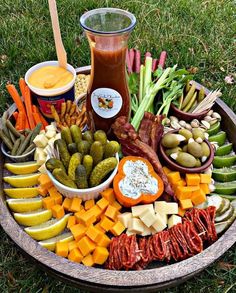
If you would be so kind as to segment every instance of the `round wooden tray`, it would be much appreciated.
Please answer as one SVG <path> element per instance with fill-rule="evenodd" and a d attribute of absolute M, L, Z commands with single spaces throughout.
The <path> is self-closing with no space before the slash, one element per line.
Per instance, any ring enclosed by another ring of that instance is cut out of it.
<path fill-rule="evenodd" d="M 4 230 L 8 235 L 22 250 L 25 254 L 45 270 L 53 275 L 57 278 L 80 288 L 96 292 L 122 292 L 150 292 L 177 285 L 192 277 L 204 269 L 215 261 L 225 253 L 236 241 L 236 220 L 224 234 L 213 244 L 199 254 L 183 261 L 174 264 L 157 267 L 140 271 L 112 271 L 98 268 L 88 267 L 80 264 L 74 263 L 51 252 L 42 247 L 34 240 L 24 232 L 22 228 L 15 221 L 5 203 L 5 197 L 3 193 L 3 171 L 4 157 L 0 151 L 0 223 Z M 236 147 L 236 116 L 230 108 L 222 101 L 219 98 L 213 108 L 220 113 L 222 117 L 222 128 L 226 131 L 229 138 Z M 84 67 L 77 70 L 78 73 L 88 73 L 91 67 Z"/>

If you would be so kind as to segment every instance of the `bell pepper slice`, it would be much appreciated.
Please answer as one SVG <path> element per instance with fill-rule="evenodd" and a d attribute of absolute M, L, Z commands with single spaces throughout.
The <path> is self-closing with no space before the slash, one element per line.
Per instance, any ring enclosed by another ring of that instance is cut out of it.
<path fill-rule="evenodd" d="M 146 204 L 154 202 L 158 198 L 160 197 L 164 190 L 164 185 L 162 180 L 158 174 L 154 170 L 150 162 L 142 157 L 134 156 L 125 156 L 120 162 L 118 168 L 118 172 L 113 181 L 113 186 L 115 195 L 118 201 L 125 207 L 130 207 L 142 203 Z M 122 189 L 122 185 L 126 176 L 131 177 L 127 180 L 136 180 L 136 182 L 143 177 L 138 178 L 139 174 L 139 170 L 137 170 L 131 174 L 126 174 L 125 169 L 127 165 L 124 165 L 128 162 L 139 162 L 140 170 L 141 174 L 144 171 L 141 166 L 143 162 L 147 166 L 148 170 L 148 175 L 149 181 L 155 182 L 156 189 L 154 193 L 145 193 L 142 191 L 140 191 L 140 195 L 138 194 L 140 189 L 137 185 L 137 194 L 139 195 L 132 196 L 123 190 Z"/>

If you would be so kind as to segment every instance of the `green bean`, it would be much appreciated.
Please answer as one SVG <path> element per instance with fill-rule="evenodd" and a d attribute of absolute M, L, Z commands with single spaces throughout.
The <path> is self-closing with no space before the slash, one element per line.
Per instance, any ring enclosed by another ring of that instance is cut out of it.
<path fill-rule="evenodd" d="M 10 131 L 15 135 L 13 136 L 20 137 L 21 134 L 18 132 L 9 120 L 7 120 L 6 123 L 6 125 L 9 131 Z"/>
<path fill-rule="evenodd" d="M 21 142 L 21 138 L 18 138 L 15 142 L 13 148 L 11 152 L 11 155 L 15 156 L 17 151 L 19 147 Z"/>
<path fill-rule="evenodd" d="M 21 155 L 25 150 L 29 144 L 30 142 L 31 137 L 33 132 L 31 132 L 25 139 L 23 143 L 20 145 L 19 150 L 17 153 L 17 155 Z"/>
<path fill-rule="evenodd" d="M 4 133 L 2 129 L 0 129 L 0 137 L 9 150 L 12 150 L 13 149 L 13 145 L 11 141 Z"/>
<path fill-rule="evenodd" d="M 31 144 L 30 144 L 28 148 L 22 153 L 22 155 L 26 154 L 33 150 L 35 148 L 35 144 L 33 143 Z"/>

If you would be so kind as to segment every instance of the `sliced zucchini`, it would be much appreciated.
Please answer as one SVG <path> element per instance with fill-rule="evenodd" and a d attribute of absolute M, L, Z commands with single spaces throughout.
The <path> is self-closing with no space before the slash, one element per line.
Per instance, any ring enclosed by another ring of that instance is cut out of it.
<path fill-rule="evenodd" d="M 220 234 L 221 233 L 229 227 L 236 218 L 236 210 L 234 207 L 234 211 L 232 216 L 227 220 L 222 222 L 216 223 L 215 222 L 215 226 L 217 234 Z M 236 200 L 235 203 L 236 205 Z"/>
<path fill-rule="evenodd" d="M 231 203 L 231 204 L 234 208 L 236 211 L 236 199 L 234 199 Z"/>
<path fill-rule="evenodd" d="M 212 206 L 216 207 L 216 213 L 220 213 L 221 211 L 224 207 L 224 202 L 223 198 L 219 197 L 221 196 L 216 195 L 212 195 L 207 197 L 208 206 Z"/>
<path fill-rule="evenodd" d="M 220 209 L 220 212 L 216 212 L 216 216 L 219 216 L 225 213 L 230 207 L 230 201 L 228 199 L 224 198 L 223 197 L 223 201 L 224 205 L 221 211 Z"/>
<path fill-rule="evenodd" d="M 232 205 L 230 205 L 230 208 L 224 213 L 219 216 L 215 217 L 215 222 L 219 222 L 228 221 L 226 220 L 230 219 L 234 212 L 234 209 Z"/>

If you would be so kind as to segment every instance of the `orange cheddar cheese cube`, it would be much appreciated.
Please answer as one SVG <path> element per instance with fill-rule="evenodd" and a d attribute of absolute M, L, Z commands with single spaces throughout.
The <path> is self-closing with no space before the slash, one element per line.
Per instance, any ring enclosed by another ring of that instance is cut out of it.
<path fill-rule="evenodd" d="M 195 186 L 200 184 L 200 178 L 199 174 L 186 174 L 186 180 L 187 186 Z"/>
<path fill-rule="evenodd" d="M 201 189 L 197 190 L 199 191 L 194 191 L 192 194 L 192 195 L 191 199 L 193 204 L 196 205 L 198 205 L 206 201 L 207 199 L 205 194 L 203 190 Z"/>
<path fill-rule="evenodd" d="M 82 253 L 80 252 L 78 248 L 75 248 L 71 250 L 68 256 L 68 259 L 71 261 L 79 263 L 82 261 L 83 257 Z"/>
<path fill-rule="evenodd" d="M 100 227 L 104 229 L 106 231 L 108 231 L 113 227 L 114 223 L 114 222 L 105 216 L 104 216 L 102 220 L 100 222 Z"/>
<path fill-rule="evenodd" d="M 93 258 L 91 254 L 89 254 L 82 259 L 82 263 L 86 266 L 90 266 L 90 267 L 94 265 L 94 263 Z"/>
<path fill-rule="evenodd" d="M 167 177 L 170 183 L 173 184 L 176 182 L 181 180 L 181 177 L 179 172 L 177 171 L 172 171 L 174 172 L 169 172 L 167 175 Z"/>
<path fill-rule="evenodd" d="M 201 183 L 200 186 L 200 187 L 203 191 L 205 194 L 210 194 L 210 192 L 209 185 L 205 183 Z"/>
<path fill-rule="evenodd" d="M 46 209 L 50 209 L 54 206 L 55 202 L 54 204 L 54 199 L 51 197 L 45 197 L 47 198 L 43 198 L 42 202 L 43 204 L 43 208 Z"/>
<path fill-rule="evenodd" d="M 192 190 L 187 186 L 177 186 L 176 191 L 176 197 L 180 200 L 187 199 L 191 198 L 192 192 Z"/>
<path fill-rule="evenodd" d="M 109 245 L 111 241 L 109 237 L 105 234 L 102 234 L 101 238 L 100 239 L 97 243 L 98 246 L 104 247 L 108 247 L 108 245 Z"/>
<path fill-rule="evenodd" d="M 203 184 L 210 184 L 211 182 L 211 175 L 209 174 L 200 174 L 200 183 Z"/>
<path fill-rule="evenodd" d="M 57 195 L 60 194 L 56 188 L 57 187 L 53 186 L 49 188 L 48 191 L 50 196 L 52 197 Z"/>
<path fill-rule="evenodd" d="M 69 216 L 67 224 L 67 228 L 69 229 L 73 226 L 76 225 L 77 221 L 76 223 L 76 217 L 74 216 Z"/>
<path fill-rule="evenodd" d="M 84 256 L 88 255 L 90 253 L 95 249 L 96 245 L 88 236 L 85 236 L 83 237 L 79 240 L 77 245 L 83 255 Z"/>
<path fill-rule="evenodd" d="M 72 199 L 70 198 L 65 198 L 62 205 L 66 211 L 70 211 L 71 203 L 72 203 Z"/>
<path fill-rule="evenodd" d="M 122 207 L 117 201 L 115 201 L 110 205 L 116 208 L 118 210 L 116 211 L 120 211 L 122 208 Z"/>
<path fill-rule="evenodd" d="M 170 169 L 165 166 L 161 168 L 163 169 L 163 171 L 165 174 L 166 175 L 170 173 L 171 172 L 172 172 Z"/>
<path fill-rule="evenodd" d="M 80 223 L 79 219 L 81 215 L 85 213 L 86 212 L 85 209 L 81 209 L 81 210 L 75 213 L 74 214 L 74 215 L 76 218 L 77 223 Z"/>
<path fill-rule="evenodd" d="M 94 226 L 92 225 L 91 225 L 88 227 L 88 231 L 87 229 L 86 234 L 92 241 L 97 242 L 98 242 L 102 235 L 102 232 Z"/>
<path fill-rule="evenodd" d="M 54 203 L 57 204 L 61 205 L 63 200 L 63 198 L 61 194 L 59 192 L 58 194 L 54 194 L 54 196 L 49 196 L 52 197 L 54 199 Z"/>
<path fill-rule="evenodd" d="M 85 201 L 84 206 L 85 210 L 88 210 L 92 208 L 95 204 L 95 203 L 94 199 L 89 200 Z"/>
<path fill-rule="evenodd" d="M 75 212 L 76 212 L 80 211 L 81 207 L 82 199 L 78 198 L 73 198 L 72 201 L 70 208 L 70 211 Z"/>
<path fill-rule="evenodd" d="M 77 225 L 72 225 L 74 226 L 70 227 L 70 230 L 74 237 L 75 241 L 79 241 L 85 234 L 87 230 L 87 227 L 81 224 L 75 224 Z"/>
<path fill-rule="evenodd" d="M 103 197 L 96 203 L 99 208 L 103 211 L 106 209 L 109 204 L 109 201 L 105 198 Z"/>
<path fill-rule="evenodd" d="M 48 190 L 49 188 L 53 186 L 53 184 L 48 175 L 46 174 L 41 174 L 38 179 L 38 181 L 41 187 Z"/>
<path fill-rule="evenodd" d="M 39 185 L 37 188 L 38 191 L 41 196 L 46 196 L 48 192 L 48 190 Z"/>
<path fill-rule="evenodd" d="M 183 217 L 186 211 L 184 210 L 180 207 L 178 207 L 178 215 L 182 217 Z"/>
<path fill-rule="evenodd" d="M 96 216 L 94 217 L 99 218 L 101 216 L 102 212 L 102 210 L 98 207 L 100 206 L 95 205 L 89 210 Z"/>
<path fill-rule="evenodd" d="M 115 236 L 118 236 L 126 229 L 124 225 L 119 221 L 117 221 L 114 226 L 110 229 L 111 233 Z"/>
<path fill-rule="evenodd" d="M 69 252 L 73 250 L 75 248 L 77 248 L 77 243 L 74 239 L 73 241 L 68 242 L 68 248 Z"/>
<path fill-rule="evenodd" d="M 186 186 L 186 181 L 183 179 L 182 179 L 178 181 L 172 184 L 172 185 L 176 187 L 179 186 Z"/>
<path fill-rule="evenodd" d="M 191 199 L 183 199 L 185 200 L 180 200 L 180 207 L 184 210 L 194 207 L 193 206 Z"/>
<path fill-rule="evenodd" d="M 109 253 L 107 249 L 108 248 L 102 247 L 97 246 L 94 251 L 92 257 L 93 255 L 93 260 L 95 264 L 100 264 L 100 265 L 104 264 L 107 259 L 109 255 Z"/>
<path fill-rule="evenodd" d="M 118 210 L 117 212 L 117 210 L 114 206 L 108 205 L 108 206 L 105 212 L 105 216 L 106 216 L 111 219 L 114 220 L 116 218 Z"/>
<path fill-rule="evenodd" d="M 58 218 L 56 219 L 61 219 L 65 214 L 64 208 L 60 205 L 56 204 L 58 205 L 54 205 L 51 210 L 52 210 L 53 217 Z"/>
<path fill-rule="evenodd" d="M 112 188 L 108 188 L 106 189 L 100 193 L 102 197 L 108 200 L 110 204 L 114 202 L 115 201 L 115 197 L 114 190 Z"/>
<path fill-rule="evenodd" d="M 100 222 L 98 222 L 95 226 L 100 232 L 105 233 L 105 231 L 102 227 L 101 229 Z"/>
<path fill-rule="evenodd" d="M 68 242 L 57 242 L 56 245 L 56 251 L 55 249 L 56 254 L 62 257 L 67 257 L 68 255 L 69 247 Z"/>
<path fill-rule="evenodd" d="M 91 210 L 87 210 L 89 211 L 85 211 L 82 215 L 78 216 L 76 215 L 77 218 L 79 222 L 86 226 L 89 226 L 95 222 L 96 222 L 96 217 Z"/>

